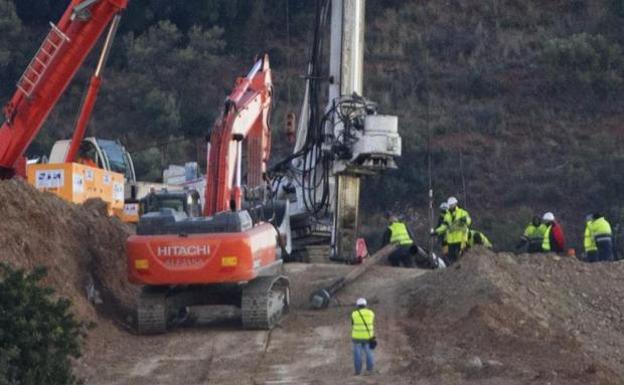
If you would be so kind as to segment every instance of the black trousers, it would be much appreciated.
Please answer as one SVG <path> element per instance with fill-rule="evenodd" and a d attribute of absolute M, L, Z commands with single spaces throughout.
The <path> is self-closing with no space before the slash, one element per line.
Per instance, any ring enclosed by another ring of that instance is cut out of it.
<path fill-rule="evenodd" d="M 447 258 L 450 264 L 456 263 L 461 254 L 462 250 L 461 243 L 449 243 L 448 246 L 448 253 Z"/>
<path fill-rule="evenodd" d="M 413 267 L 414 262 L 413 261 L 413 257 L 411 253 L 411 246 L 399 246 L 394 252 L 389 255 L 389 261 L 392 266 L 398 267 L 402 265 L 405 267 Z"/>
<path fill-rule="evenodd" d="M 586 262 L 593 263 L 593 262 L 597 262 L 599 261 L 598 256 L 598 251 L 596 250 L 592 250 L 594 251 L 590 251 L 586 252 Z"/>
<path fill-rule="evenodd" d="M 539 253 L 543 252 L 542 247 L 542 242 L 529 242 L 528 248 L 527 251 L 529 253 Z"/>
<path fill-rule="evenodd" d="M 601 261 L 613 261 L 612 243 L 611 239 L 606 239 L 604 240 L 598 240 L 597 239 L 596 244 L 598 248 L 598 260 Z"/>

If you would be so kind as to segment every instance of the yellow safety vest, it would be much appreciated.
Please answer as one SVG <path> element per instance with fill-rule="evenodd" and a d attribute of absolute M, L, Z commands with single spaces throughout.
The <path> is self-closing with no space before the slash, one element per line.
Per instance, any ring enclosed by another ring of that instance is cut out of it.
<path fill-rule="evenodd" d="M 550 251 L 551 249 L 550 239 L 550 235 L 552 227 L 552 223 L 551 225 L 547 225 L 547 226 L 546 230 L 544 234 L 544 238 L 542 244 L 542 250 L 545 251 Z"/>
<path fill-rule="evenodd" d="M 600 217 L 588 223 L 589 228 L 592 238 L 596 241 L 600 241 L 602 237 L 602 239 L 611 239 L 612 231 L 611 227 L 608 221 L 604 217 Z"/>
<path fill-rule="evenodd" d="M 352 340 L 369 340 L 375 336 L 374 331 L 374 323 L 375 315 L 373 311 L 367 308 L 359 308 L 352 312 L 351 316 L 352 322 Z"/>
<path fill-rule="evenodd" d="M 400 222 L 394 222 L 388 227 L 391 233 L 390 243 L 394 244 L 398 244 L 404 246 L 409 246 L 413 244 L 413 240 L 411 239 L 407 229 L 407 227 L 404 223 Z"/>
<path fill-rule="evenodd" d="M 458 207 L 452 212 L 449 210 L 445 215 L 443 224 L 435 230 L 438 235 L 443 235 L 446 231 L 446 237 L 447 243 L 452 244 L 463 243 L 461 244 L 466 245 L 468 241 L 468 230 L 471 223 L 471 219 L 467 211 Z"/>
<path fill-rule="evenodd" d="M 530 244 L 537 244 L 541 245 L 543 242 L 544 235 L 546 231 L 547 226 L 544 224 L 540 224 L 539 226 L 535 226 L 531 224 L 524 230 L 524 236 Z"/>
<path fill-rule="evenodd" d="M 591 233 L 590 229 L 590 225 L 591 221 L 586 223 L 586 226 L 584 234 L 584 248 L 586 252 L 590 252 L 597 251 L 598 249 L 594 238 Z"/>
<path fill-rule="evenodd" d="M 470 230 L 469 235 L 469 239 L 468 244 L 470 247 L 474 247 L 475 241 L 474 237 L 477 233 L 480 234 L 482 241 L 482 246 L 486 247 L 487 248 L 491 248 L 493 247 L 491 243 L 487 237 L 481 232 L 474 230 Z"/>

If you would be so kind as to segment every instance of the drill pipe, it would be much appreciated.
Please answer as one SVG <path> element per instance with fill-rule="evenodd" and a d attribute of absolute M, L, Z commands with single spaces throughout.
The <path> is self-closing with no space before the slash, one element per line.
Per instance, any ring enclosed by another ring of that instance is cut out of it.
<path fill-rule="evenodd" d="M 367 259 L 361 264 L 356 266 L 346 274 L 338 278 L 325 288 L 321 288 L 312 293 L 309 300 L 313 309 L 322 309 L 327 308 L 332 297 L 344 287 L 357 279 L 372 266 L 376 264 L 396 250 L 397 246 L 396 245 L 388 244 Z"/>

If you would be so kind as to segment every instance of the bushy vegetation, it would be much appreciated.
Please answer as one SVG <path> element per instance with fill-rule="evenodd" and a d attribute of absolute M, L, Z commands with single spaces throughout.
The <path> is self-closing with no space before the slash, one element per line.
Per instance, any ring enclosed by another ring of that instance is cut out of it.
<path fill-rule="evenodd" d="M 75 319 L 70 310 L 70 302 L 66 299 L 55 299 L 53 289 L 43 287 L 41 281 L 46 275 L 45 269 L 40 268 L 28 273 L 23 270 L 15 270 L 5 264 L 0 264 L 0 385 L 69 385 L 79 383 L 72 373 L 71 358 L 79 356 L 83 325 Z"/>
<path fill-rule="evenodd" d="M 458 195 L 471 211 L 479 227 L 491 226 L 494 244 L 505 249 L 513 245 L 529 217 L 510 215 L 498 220 L 498 212 L 552 211 L 569 224 L 569 240 L 580 245 L 584 212 L 598 209 L 613 214 L 612 221 L 619 221 L 619 196 L 623 194 L 618 168 L 624 155 L 620 125 L 623 110 L 620 100 L 624 93 L 624 3 L 619 0 L 530 1 L 510 0 L 403 1 L 379 0 L 367 1 L 365 96 L 379 102 L 381 112 L 399 115 L 403 147 L 399 171 L 365 181 L 362 197 L 366 212 L 378 212 L 395 207 L 407 212 L 422 210 L 427 202 L 427 157 L 431 150 L 436 204 L 450 195 Z M 289 150 L 282 134 L 285 113 L 298 110 L 313 18 L 314 1 L 290 0 L 233 1 L 229 0 L 188 0 L 182 1 L 132 0 L 124 17 L 89 132 L 98 136 L 120 138 L 135 157 L 139 177 L 157 178 L 165 164 L 198 159 L 204 163 L 203 142 L 235 77 L 244 73 L 258 52 L 270 53 L 276 87 L 273 117 L 275 160 Z M 39 0 L 0 0 L 0 95 L 6 100 L 13 91 L 13 85 L 46 31 L 47 20 L 57 20 L 66 5 L 65 1 Z M 28 152 L 32 155 L 47 153 L 54 139 L 69 136 L 95 55 L 93 54 Z M 428 149 L 428 130 L 433 134 Z"/>
<path fill-rule="evenodd" d="M 541 53 L 541 58 L 546 69 L 549 82 L 553 93 L 564 92 L 573 92 L 577 93 L 592 92 L 603 98 L 621 93 L 624 80 L 624 58 L 622 49 L 618 43 L 608 41 L 604 36 L 581 33 L 563 38 L 554 38 L 545 42 L 544 47 Z"/>

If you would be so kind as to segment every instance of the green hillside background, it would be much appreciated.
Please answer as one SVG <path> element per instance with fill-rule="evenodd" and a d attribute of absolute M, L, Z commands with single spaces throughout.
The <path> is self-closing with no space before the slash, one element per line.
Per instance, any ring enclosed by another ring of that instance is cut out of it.
<path fill-rule="evenodd" d="M 427 241 L 428 131 L 431 135 L 432 177 L 436 204 L 453 194 L 472 212 L 476 227 L 488 234 L 498 249 L 512 248 L 532 214 L 552 210 L 564 226 L 570 246 L 581 247 L 584 214 L 599 209 L 615 224 L 624 217 L 620 202 L 623 196 L 624 139 L 622 97 L 624 90 L 624 0 L 472 0 L 424 1 L 372 0 L 367 2 L 365 95 L 380 103 L 380 112 L 399 115 L 404 151 L 397 170 L 364 181 L 362 192 L 363 228 L 367 235 L 380 237 L 382 211 L 391 210 L 405 214 L 423 243 Z M 313 24 L 314 2 L 302 0 L 184 0 L 131 0 L 122 22 L 88 134 L 120 140 L 133 155 L 140 179 L 157 180 L 166 164 L 197 160 L 204 164 L 203 142 L 235 77 L 244 74 L 258 53 L 269 52 L 277 94 L 272 125 L 275 160 L 290 151 L 283 130 L 286 112 L 298 111 L 303 87 L 302 81 Z M 47 32 L 48 21 L 57 21 L 69 1 L 43 0 L 0 0 L 0 99 L 7 102 L 20 75 Z M 28 151 L 28 156 L 46 155 L 55 140 L 70 137 L 81 99 L 96 58 L 93 53 Z"/>

